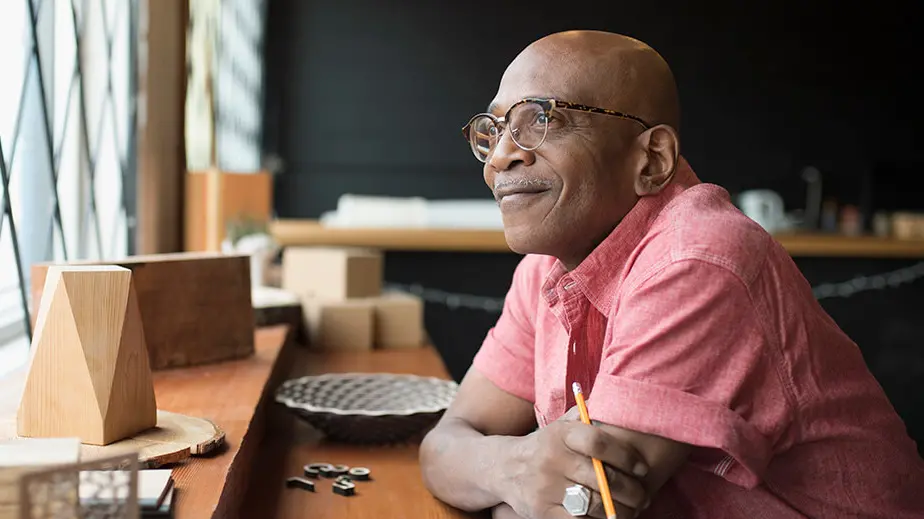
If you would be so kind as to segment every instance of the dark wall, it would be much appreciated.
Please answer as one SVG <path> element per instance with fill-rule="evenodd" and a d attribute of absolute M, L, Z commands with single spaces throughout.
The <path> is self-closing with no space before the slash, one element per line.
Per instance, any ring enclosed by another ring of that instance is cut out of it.
<path fill-rule="evenodd" d="M 924 208 L 916 134 L 921 116 L 918 38 L 913 24 L 920 20 L 916 0 L 857 3 L 855 8 L 834 1 L 714 2 L 564 2 L 547 0 L 526 2 L 460 2 L 353 0 L 274 0 L 269 3 L 266 150 L 284 158 L 286 169 L 277 179 L 275 206 L 280 218 L 315 217 L 334 208 L 341 193 L 450 198 L 491 196 L 459 130 L 472 114 L 485 109 L 507 64 L 527 43 L 554 31 L 577 28 L 603 29 L 633 35 L 657 48 L 674 68 L 683 104 L 682 150 L 703 180 L 718 183 L 733 193 L 752 188 L 771 188 L 783 194 L 790 210 L 805 203 L 799 172 L 808 164 L 821 168 L 826 194 L 846 203 L 860 203 L 863 187 L 873 209 Z M 869 364 L 924 447 L 924 363 L 923 280 L 898 287 L 823 300 L 824 307 L 861 346 Z M 449 254 L 389 253 L 385 262 L 388 281 L 498 298 L 505 294 L 518 256 L 510 254 Z M 460 379 L 496 313 L 433 303 L 426 306 L 428 330 L 454 376 Z M 797 261 L 811 284 L 833 282 L 908 266 L 908 261 L 820 259 Z"/>
<path fill-rule="evenodd" d="M 277 209 L 282 217 L 312 217 L 334 207 L 338 196 L 345 192 L 442 197 L 487 197 L 480 170 L 458 132 L 470 115 L 487 107 L 505 66 L 526 44 L 550 32 L 575 28 L 595 28 L 625 33 L 645 40 L 661 52 L 675 70 L 684 109 L 683 150 L 703 180 L 719 183 L 733 192 L 757 186 L 780 190 L 793 208 L 804 203 L 799 171 L 810 163 L 822 169 L 828 194 L 857 203 L 863 174 L 882 170 L 878 183 L 903 185 L 907 182 L 884 173 L 896 168 L 907 171 L 919 165 L 914 135 L 921 113 L 915 22 L 916 0 L 859 3 L 850 8 L 843 2 L 786 0 L 770 2 L 563 2 L 547 0 L 524 2 L 459 2 L 352 0 L 275 0 L 269 4 L 267 150 L 277 152 L 287 161 L 286 173 L 278 180 Z M 903 205 L 920 202 L 902 189 L 903 198 L 879 197 L 882 204 Z"/>

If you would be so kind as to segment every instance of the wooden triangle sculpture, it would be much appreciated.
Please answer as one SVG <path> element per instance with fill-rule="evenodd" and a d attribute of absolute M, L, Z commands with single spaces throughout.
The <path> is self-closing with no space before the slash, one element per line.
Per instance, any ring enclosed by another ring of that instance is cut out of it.
<path fill-rule="evenodd" d="M 131 270 L 116 266 L 67 266 L 49 268 L 34 330 L 29 370 L 17 417 L 18 435 L 26 437 L 78 437 L 85 444 L 106 445 L 127 438 L 157 425 L 157 413 L 151 372 Z"/>

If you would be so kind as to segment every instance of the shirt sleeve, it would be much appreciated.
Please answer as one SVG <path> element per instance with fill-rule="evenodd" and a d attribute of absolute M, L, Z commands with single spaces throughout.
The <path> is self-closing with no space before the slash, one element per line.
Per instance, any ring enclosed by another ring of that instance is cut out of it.
<path fill-rule="evenodd" d="M 741 279 L 725 268 L 701 260 L 683 260 L 668 265 L 620 297 L 616 314 L 610 318 L 599 371 L 587 403 L 593 420 L 697 446 L 690 461 L 735 484 L 748 488 L 758 485 L 771 456 L 772 447 L 791 417 L 780 372 L 782 365 L 780 348 L 770 341 L 746 286 Z"/>
<path fill-rule="evenodd" d="M 501 315 L 495 325 L 489 331 L 473 362 L 473 367 L 485 376 L 501 389 L 531 403 L 535 403 L 534 354 L 534 318 L 539 292 L 539 265 L 535 257 L 526 256 L 520 262 L 514 272 L 511 286 L 506 295 Z"/>

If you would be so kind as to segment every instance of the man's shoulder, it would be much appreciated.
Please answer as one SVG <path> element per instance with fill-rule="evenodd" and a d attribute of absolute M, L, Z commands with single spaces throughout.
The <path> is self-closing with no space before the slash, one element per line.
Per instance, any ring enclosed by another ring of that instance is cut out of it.
<path fill-rule="evenodd" d="M 662 257 L 661 264 L 692 260 L 700 260 L 732 272 L 746 283 L 750 281 L 764 264 L 773 242 L 772 236 L 759 225 L 735 207 L 725 189 L 713 184 L 702 183 L 686 189 L 678 195 L 665 207 L 652 226 L 650 235 L 639 255 L 656 254 Z"/>

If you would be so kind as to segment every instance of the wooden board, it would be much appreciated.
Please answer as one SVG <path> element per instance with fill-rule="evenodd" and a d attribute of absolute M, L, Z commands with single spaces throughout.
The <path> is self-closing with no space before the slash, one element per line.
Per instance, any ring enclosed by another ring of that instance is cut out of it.
<path fill-rule="evenodd" d="M 270 232 L 280 246 L 343 246 L 366 247 L 388 250 L 467 252 L 511 252 L 502 230 L 417 229 L 391 228 L 333 228 L 324 226 L 315 220 L 282 219 L 271 223 Z M 905 240 L 867 236 L 852 237 L 832 234 L 806 233 L 788 233 L 774 236 L 790 255 L 798 257 L 913 258 L 924 258 L 924 240 Z"/>
<path fill-rule="evenodd" d="M 137 451 L 141 468 L 155 468 L 165 465 L 180 462 L 192 456 L 205 455 L 220 447 L 226 435 L 218 426 L 206 419 L 157 410 L 157 426 L 120 441 L 105 446 L 84 444 L 80 447 L 80 461 L 94 461 Z M 0 440 L 17 439 L 15 417 L 0 417 Z"/>
<path fill-rule="evenodd" d="M 252 308 L 249 257 L 245 255 L 228 255 L 216 253 L 179 253 L 141 256 L 103 262 L 69 261 L 68 265 L 115 265 L 130 268 L 137 296 L 152 370 L 191 366 L 251 356 L 254 346 L 254 316 Z M 51 264 L 41 263 L 32 266 L 31 286 L 33 327 L 42 295 L 47 269 Z"/>
<path fill-rule="evenodd" d="M 418 458 L 419 446 L 415 443 L 390 446 L 363 446 L 326 442 L 318 432 L 281 405 L 273 405 L 268 418 L 272 427 L 261 447 L 260 461 L 252 470 L 262 476 L 252 482 L 240 517 L 269 517 L 291 519 L 314 518 L 388 519 L 419 518 L 444 519 L 487 518 L 491 514 L 468 514 L 444 504 L 432 496 L 423 484 Z M 411 350 L 375 350 L 363 352 L 320 352 L 298 348 L 294 350 L 287 377 L 336 372 L 370 372 L 401 373 L 450 378 L 437 351 L 428 346 Z M 372 481 L 357 483 L 355 496 L 346 498 L 332 494 L 329 480 L 320 480 L 315 493 L 284 487 L 286 477 L 301 475 L 304 465 L 312 462 L 322 462 L 367 467 L 372 471 Z"/>

